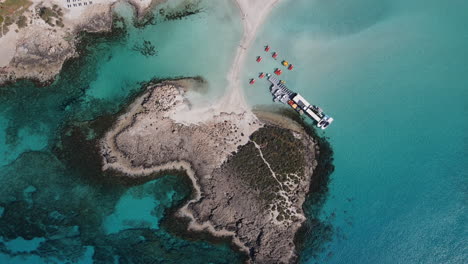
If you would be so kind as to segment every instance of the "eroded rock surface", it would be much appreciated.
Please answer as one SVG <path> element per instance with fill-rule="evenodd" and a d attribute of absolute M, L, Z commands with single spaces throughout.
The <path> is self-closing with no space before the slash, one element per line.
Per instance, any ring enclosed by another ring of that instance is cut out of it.
<path fill-rule="evenodd" d="M 295 233 L 304 219 L 301 207 L 309 187 L 309 179 L 312 174 L 315 154 L 315 146 L 313 140 L 307 135 L 294 132 L 272 125 L 267 125 L 252 134 L 250 142 L 240 147 L 237 153 L 231 156 L 221 167 L 214 170 L 210 178 L 199 180 L 204 192 L 201 200 L 193 203 L 189 206 L 196 219 L 202 222 L 208 221 L 217 229 L 226 229 L 235 233 L 236 237 L 249 249 L 249 255 L 255 263 L 289 263 L 295 260 L 294 244 L 293 242 Z"/>
<path fill-rule="evenodd" d="M 184 169 L 191 178 L 197 192 L 194 199 L 181 209 L 179 213 L 181 217 L 188 217 L 192 220 L 188 229 L 209 231 L 215 235 L 232 236 L 235 243 L 248 254 L 252 263 L 293 263 L 296 259 L 294 236 L 304 219 L 302 205 L 308 190 L 313 170 L 316 165 L 315 158 L 317 147 L 313 139 L 302 130 L 280 127 L 276 122 L 260 120 L 250 112 L 240 113 L 221 113 L 203 123 L 193 124 L 183 124 L 175 122 L 171 117 L 174 113 L 190 107 L 184 95 L 186 90 L 179 81 L 148 85 L 146 94 L 137 99 L 129 108 L 127 113 L 121 116 L 114 126 L 101 141 L 104 169 L 113 169 L 125 173 L 130 177 L 141 177 L 150 173 L 173 169 Z"/>
<path fill-rule="evenodd" d="M 85 2 L 47 1 L 31 0 L 26 6 L 18 6 L 18 10 L 13 10 L 25 20 L 21 24 L 16 17 L 10 19 L 16 19 L 7 32 L 0 22 L 0 45 L 2 49 L 0 60 L 0 85 L 8 81 L 12 82 L 18 79 L 32 79 L 42 83 L 52 80 L 60 71 L 66 60 L 77 55 L 76 47 L 79 40 L 76 36 L 81 32 L 107 32 L 111 30 L 112 24 L 112 6 L 120 0 L 91 1 L 86 5 L 81 5 Z M 126 1 L 134 7 L 138 18 L 144 16 L 152 6 L 162 2 L 162 0 L 130 0 Z"/>
<path fill-rule="evenodd" d="M 65 34 L 62 32 L 55 32 L 51 30 L 37 31 L 33 29 L 18 40 L 16 52 L 8 67 L 3 69 L 2 75 L 0 79 L 9 80 L 15 80 L 18 78 L 28 78 L 37 80 L 43 82 L 49 79 L 60 71 L 65 60 L 76 55 L 75 52 L 75 48 L 73 43 L 65 40 Z"/>

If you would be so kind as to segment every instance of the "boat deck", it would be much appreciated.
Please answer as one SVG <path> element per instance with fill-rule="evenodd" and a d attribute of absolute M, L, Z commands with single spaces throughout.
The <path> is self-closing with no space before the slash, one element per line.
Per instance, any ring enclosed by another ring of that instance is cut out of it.
<path fill-rule="evenodd" d="M 324 114 L 322 110 L 318 107 L 312 105 L 305 99 L 300 95 L 291 91 L 277 78 L 271 75 L 267 79 L 272 85 L 269 90 L 273 96 L 273 101 L 291 105 L 295 110 L 304 115 L 304 113 L 312 119 L 317 122 L 317 126 L 323 129 L 325 129 L 329 124 L 333 122 L 333 118 L 330 117 Z"/>
<path fill-rule="evenodd" d="M 273 76 L 269 76 L 271 77 L 268 77 L 268 81 L 273 84 L 270 88 L 270 91 L 274 98 L 272 99 L 275 101 L 279 101 L 285 104 L 287 104 L 289 100 L 293 98 L 296 94 L 290 90 L 283 84 L 280 81 L 280 80 Z"/>

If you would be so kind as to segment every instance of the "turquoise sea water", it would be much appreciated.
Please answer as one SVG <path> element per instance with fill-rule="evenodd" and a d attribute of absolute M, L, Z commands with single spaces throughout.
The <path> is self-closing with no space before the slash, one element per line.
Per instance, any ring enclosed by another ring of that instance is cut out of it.
<path fill-rule="evenodd" d="M 100 132 L 88 128 L 86 121 L 118 112 L 139 91 L 141 84 L 155 78 L 174 78 L 182 76 L 201 76 L 206 79 L 209 97 L 222 94 L 226 85 L 225 75 L 229 68 L 241 31 L 238 12 L 231 1 L 202 1 L 196 6 L 201 12 L 179 19 L 166 21 L 157 15 L 155 25 L 138 28 L 133 27 L 131 7 L 122 3 L 115 9 L 125 22 L 117 22 L 118 30 L 104 36 L 84 35 L 79 58 L 68 62 L 55 82 L 45 87 L 35 87 L 31 82 L 23 81 L 0 88 L 0 263 L 238 263 L 244 257 L 232 250 L 226 241 L 207 241 L 183 234 L 182 223 L 166 217 L 189 197 L 191 190 L 190 182 L 180 176 L 169 175 L 146 182 L 116 182 L 99 173 L 99 160 L 90 158 L 94 138 Z M 144 41 L 150 41 L 158 52 L 156 56 L 145 56 L 133 48 L 143 45 Z M 162 7 L 168 12 L 183 11 L 185 1 L 172 1 Z M 219 53 L 212 53 L 214 46 Z"/>
<path fill-rule="evenodd" d="M 261 71 L 270 71 L 281 66 L 263 51 L 263 45 L 268 44 L 283 57 L 295 65 L 295 70 L 281 75 L 289 87 L 304 95 L 312 103 L 319 105 L 336 120 L 326 131 L 335 153 L 335 171 L 332 176 L 328 200 L 321 216 L 331 223 L 335 234 L 332 240 L 317 257 L 311 257 L 316 253 L 306 250 L 314 247 L 312 241 L 307 242 L 301 261 L 307 263 L 468 263 L 468 239 L 466 202 L 468 172 L 468 118 L 468 31 L 466 27 L 466 12 L 468 5 L 467 1 L 373 1 L 363 0 L 345 1 L 299 0 L 284 1 L 273 12 L 255 43 L 244 73 L 245 80 Z M 258 82 L 252 87 L 246 86 L 246 92 L 253 105 L 269 103 L 270 98 L 264 82 Z M 265 56 L 262 63 L 255 63 L 255 55 Z"/>
<path fill-rule="evenodd" d="M 281 66 L 262 51 L 266 42 L 283 57 L 295 65 L 295 70 L 283 74 L 288 86 L 324 108 L 336 120 L 325 133 L 334 148 L 336 169 L 333 175 L 326 202 L 319 216 L 332 227 L 323 233 L 315 232 L 306 237 L 300 255 L 303 263 L 468 263 L 466 222 L 467 136 L 468 32 L 465 25 L 468 6 L 464 1 L 372 0 L 283 0 L 267 20 L 254 45 L 244 70 L 245 91 L 252 105 L 271 103 L 267 83 L 259 82 L 252 86 L 247 84 L 249 76 Z M 222 94 L 226 85 L 225 75 L 228 70 L 241 34 L 240 15 L 231 1 L 201 1 L 202 12 L 179 20 L 162 22 L 142 28 L 131 26 L 131 10 L 125 5 L 118 6 L 118 13 L 126 18 L 126 34 L 85 38 L 81 57 L 70 62 L 52 85 L 40 88 L 23 81 L 0 89 L 0 263 L 186 263 L 240 263 L 241 257 L 224 242 L 212 243 L 176 234 L 172 228 L 180 223 L 164 222 L 169 209 L 179 205 L 190 193 L 189 183 L 178 176 L 170 175 L 141 184 L 113 183 L 95 171 L 93 164 L 85 163 L 87 146 L 96 133 L 85 129 L 87 141 L 77 137 L 69 126 L 87 127 L 82 122 L 117 112 L 138 92 L 141 82 L 156 78 L 200 75 L 207 79 L 210 97 Z M 155 45 L 159 55 L 146 57 L 132 48 L 146 40 Z M 310 215 L 316 210 L 309 201 L 304 207 Z M 176 8 L 181 1 L 172 1 L 164 8 Z M 254 57 L 260 53 L 266 58 L 258 65 Z"/>

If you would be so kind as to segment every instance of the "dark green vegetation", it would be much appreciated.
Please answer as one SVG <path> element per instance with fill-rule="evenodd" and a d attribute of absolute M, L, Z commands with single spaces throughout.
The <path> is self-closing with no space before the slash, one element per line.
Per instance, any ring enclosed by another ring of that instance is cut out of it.
<path fill-rule="evenodd" d="M 0 89 L 0 111 L 8 120 L 7 140 L 13 145 L 22 145 L 21 131 L 25 128 L 47 131 L 46 143 L 40 150 L 25 152 L 0 169 L 2 183 L 0 193 L 0 205 L 4 211 L 0 231 L 5 240 L 21 236 L 27 238 L 43 236 L 46 240 L 38 249 L 30 253 L 13 253 L 0 241 L 0 252 L 12 256 L 38 255 L 45 258 L 50 257 L 58 258 L 62 263 L 78 263 L 85 246 L 95 247 L 93 258 L 96 263 L 113 263 L 113 256 L 118 256 L 121 263 L 240 263 L 239 256 L 229 251 L 225 244 L 215 245 L 198 240 L 198 233 L 187 240 L 185 229 L 181 227 L 183 223 L 168 216 L 168 207 L 171 213 L 190 196 L 190 183 L 178 172 L 167 172 L 170 176 L 153 175 L 146 179 L 134 180 L 100 172 L 100 157 L 96 156 L 95 140 L 113 123 L 112 115 L 127 104 L 140 90 L 140 85 L 122 84 L 121 89 L 127 91 L 125 97 L 98 99 L 86 96 L 101 61 L 112 59 L 111 46 L 123 44 L 126 36 L 125 25 L 122 21 L 115 20 L 113 33 L 96 35 L 82 34 L 79 51 L 80 57 L 67 62 L 63 71 L 54 82 L 40 88 L 25 80 Z M 134 186 L 143 192 L 146 187 L 139 187 L 147 183 L 151 187 L 144 194 L 160 200 L 161 204 L 154 213 L 163 216 L 160 229 L 156 230 L 138 222 L 134 227 L 114 234 L 105 234 L 102 226 L 104 217 L 114 210 L 116 204 L 129 187 Z M 147 180 L 156 179 L 154 186 Z M 33 186 L 36 190 L 31 192 L 29 186 Z M 173 192 L 172 199 L 166 197 Z M 86 120 L 98 120 L 95 122 L 86 122 Z"/>
<path fill-rule="evenodd" d="M 308 196 L 303 206 L 306 215 L 306 219 L 301 228 L 296 234 L 295 242 L 297 250 L 301 252 L 300 256 L 299 263 L 310 263 L 311 259 L 317 258 L 319 254 L 324 251 L 327 244 L 332 238 L 335 231 L 331 223 L 333 219 L 333 215 L 325 219 L 320 219 L 324 204 L 329 194 L 329 185 L 331 180 L 331 176 L 335 168 L 333 164 L 333 150 L 330 144 L 325 137 L 319 135 L 314 127 L 306 121 L 303 117 L 299 116 L 296 112 L 289 109 L 282 109 L 281 114 L 289 117 L 302 125 L 306 132 L 316 140 L 320 150 L 319 154 L 316 157 L 318 164 L 313 173 L 310 185 Z"/>
<path fill-rule="evenodd" d="M 95 250 L 92 256 L 94 263 L 113 263 L 115 258 L 119 258 L 119 263 L 189 263 L 237 263 L 241 263 L 241 256 L 230 249 L 227 242 L 209 243 L 203 240 L 188 240 L 168 231 L 165 227 L 152 228 L 146 223 L 137 221 L 126 223 L 132 227 L 112 234 L 106 233 L 106 217 L 113 212 L 120 199 L 131 189 L 145 197 L 152 197 L 160 202 L 151 213 L 159 219 L 167 218 L 166 209 L 180 207 L 191 195 L 191 182 L 182 172 L 169 172 L 165 175 L 152 175 L 144 179 L 133 179 L 120 177 L 112 172 L 101 173 L 100 157 L 97 153 L 96 140 L 111 126 L 119 112 L 141 92 L 140 84 L 127 84 L 124 98 L 101 99 L 89 98 L 86 93 L 90 88 L 89 84 L 95 80 L 100 61 L 113 58 L 110 47 L 125 42 L 127 34 L 124 21 L 116 19 L 112 33 L 96 34 L 84 34 L 80 36 L 79 49 L 80 57 L 67 61 L 63 70 L 54 82 L 38 87 L 32 82 L 23 80 L 0 88 L 0 111 L 7 120 L 7 132 L 5 136 L 9 146 L 20 145 L 23 140 L 21 132 L 25 128 L 40 132 L 47 131 L 44 146 L 40 150 L 24 152 L 0 168 L 0 209 L 2 213 L 0 220 L 0 255 L 26 257 L 33 255 L 46 259 L 54 258 L 63 263 L 79 263 L 87 246 Z M 13 252 L 2 242 L 17 238 L 29 239 L 39 237 L 46 239 L 36 250 L 29 252 Z"/>
<path fill-rule="evenodd" d="M 297 173 L 299 177 L 303 178 L 303 170 L 305 163 L 304 156 L 304 147 L 301 142 L 293 136 L 291 132 L 285 129 L 273 126 L 267 126 L 258 130 L 251 136 L 251 140 L 257 143 L 260 147 L 264 157 L 270 165 L 272 169 L 277 175 L 278 180 L 281 182 L 287 181 L 286 174 L 291 173 Z M 250 142 L 246 145 L 240 147 L 236 155 L 231 156 L 227 162 L 232 170 L 238 172 L 240 177 L 244 180 L 246 185 L 257 190 L 261 193 L 260 197 L 268 203 L 277 196 L 276 192 L 280 190 L 280 186 L 263 160 L 254 144 Z"/>
<path fill-rule="evenodd" d="M 299 115 L 294 111 L 288 108 L 280 109 L 279 113 L 290 118 L 298 123 L 303 127 L 307 134 L 316 140 L 319 147 L 320 151 L 316 158 L 318 162 L 317 167 L 313 175 L 309 191 L 311 194 L 308 200 L 312 204 L 321 205 L 315 208 L 320 211 L 321 206 L 326 199 L 326 195 L 328 192 L 328 187 L 331 179 L 330 177 L 335 168 L 333 164 L 333 150 L 326 137 L 323 136 L 318 133 L 314 125 L 310 124 L 304 117 Z M 318 214 L 318 211 L 314 212 Z"/>
<path fill-rule="evenodd" d="M 236 154 L 230 156 L 226 163 L 226 169 L 232 173 L 239 176 L 246 186 L 246 187 L 251 188 L 257 192 L 259 192 L 259 197 L 267 204 L 271 202 L 275 197 L 275 192 L 279 190 L 278 184 L 271 175 L 271 173 L 266 165 L 261 158 L 257 149 L 253 143 L 249 142 L 248 144 L 240 147 Z"/>
<path fill-rule="evenodd" d="M 27 20 L 26 16 L 23 15 L 19 17 L 17 23 L 18 27 L 21 28 L 26 27 L 27 25 L 28 20 Z"/>
<path fill-rule="evenodd" d="M 291 182 L 296 185 L 305 180 L 304 170 L 306 165 L 311 166 L 313 164 L 307 164 L 305 159 L 306 147 L 300 139 L 295 138 L 291 131 L 276 126 L 268 125 L 253 133 L 250 138 L 252 142 L 240 147 L 237 153 L 231 156 L 226 163 L 225 168 L 230 174 L 235 175 L 240 178 L 247 188 L 252 189 L 259 194 L 258 197 L 264 203 L 265 209 L 273 209 L 279 212 L 277 219 L 279 221 L 291 219 L 291 213 L 288 209 L 287 198 L 277 192 L 284 191 L 285 196 L 291 191 L 287 183 Z M 263 157 L 268 163 L 275 174 L 274 176 L 261 156 L 260 151 L 263 155 Z M 254 142 L 260 147 L 258 149 L 253 142 Z"/>
<path fill-rule="evenodd" d="M 40 8 L 38 13 L 41 18 L 42 19 L 48 24 L 51 26 L 58 26 L 62 27 L 64 26 L 63 21 L 63 14 L 61 8 L 60 8 L 56 5 L 55 4 L 52 8 L 46 7 L 42 7 Z"/>
<path fill-rule="evenodd" d="M 0 4 L 0 37 L 5 34 L 9 31 L 9 26 L 16 22 L 20 28 L 26 26 L 27 24 L 22 15 L 32 3 L 27 0 L 4 0 L 6 1 Z"/>
<path fill-rule="evenodd" d="M 282 128 L 272 126 L 268 126 L 251 135 L 251 139 L 259 145 L 261 146 L 262 152 L 264 157 L 269 163 L 273 171 L 276 173 L 278 180 L 285 182 L 287 174 L 297 174 L 298 178 L 303 178 L 304 174 L 303 170 L 306 165 L 304 157 L 305 153 L 305 147 L 301 141 L 293 136 L 292 132 Z"/>

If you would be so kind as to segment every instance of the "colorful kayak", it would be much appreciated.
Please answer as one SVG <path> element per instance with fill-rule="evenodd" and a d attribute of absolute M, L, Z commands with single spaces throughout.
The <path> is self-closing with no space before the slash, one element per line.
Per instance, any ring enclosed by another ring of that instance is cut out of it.
<path fill-rule="evenodd" d="M 261 79 L 265 77 L 265 73 L 261 72 L 263 73 L 260 73 L 259 78 Z"/>
<path fill-rule="evenodd" d="M 266 45 L 268 46 L 265 46 L 265 50 L 267 53 L 270 49 L 270 46 Z"/>
<path fill-rule="evenodd" d="M 294 68 L 292 64 L 290 64 L 288 68 L 288 70 L 293 70 L 293 68 Z"/>
<path fill-rule="evenodd" d="M 272 56 L 272 57 L 276 59 L 278 55 L 277 51 L 276 53 L 275 51 Z"/>
<path fill-rule="evenodd" d="M 280 75 L 282 74 L 282 70 L 281 70 L 277 68 L 274 72 L 275 74 L 279 76 Z"/>
<path fill-rule="evenodd" d="M 255 79 L 252 78 L 249 83 L 251 85 L 255 83 Z"/>
<path fill-rule="evenodd" d="M 261 62 L 262 61 L 262 57 L 260 56 L 258 56 L 256 60 L 257 62 Z"/>
<path fill-rule="evenodd" d="M 287 67 L 289 64 L 289 62 L 285 60 L 283 60 L 282 63 L 282 65 Z"/>

